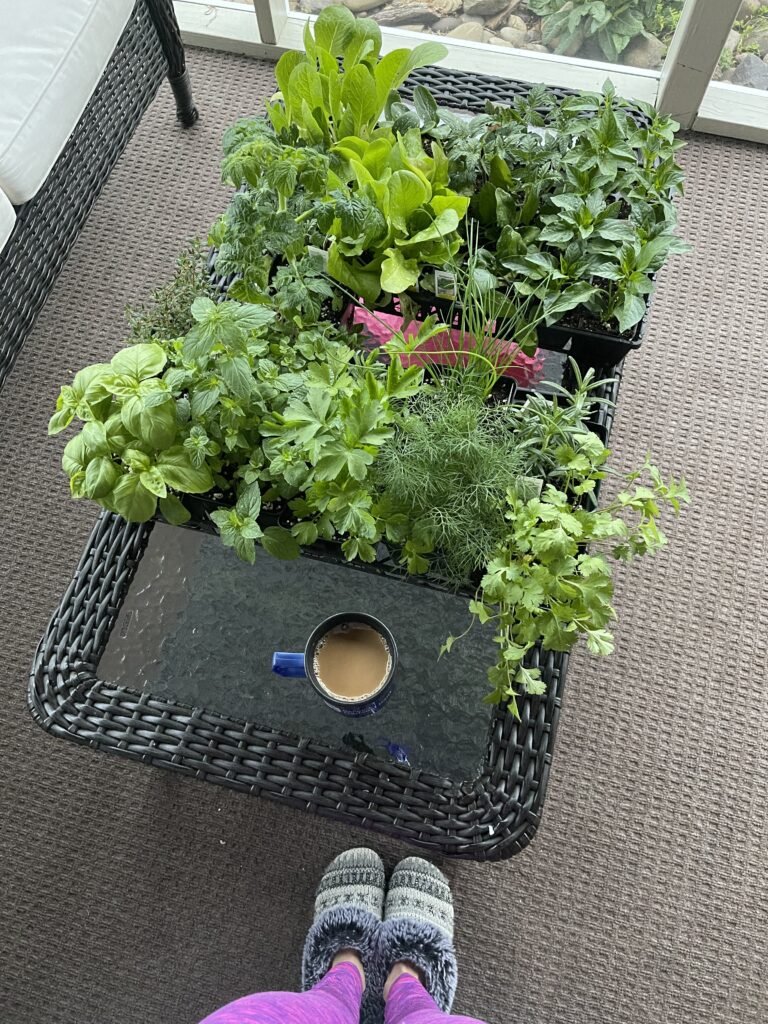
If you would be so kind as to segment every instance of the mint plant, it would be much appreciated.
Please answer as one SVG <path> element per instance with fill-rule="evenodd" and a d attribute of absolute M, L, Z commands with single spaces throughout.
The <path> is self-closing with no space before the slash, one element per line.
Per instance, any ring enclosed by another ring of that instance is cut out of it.
<path fill-rule="evenodd" d="M 560 99 L 542 86 L 506 108 L 488 104 L 486 113 L 466 121 L 442 109 L 438 125 L 429 132 L 442 144 L 451 169 L 450 185 L 471 198 L 469 216 L 477 219 L 488 254 L 488 266 L 502 283 L 538 300 L 544 320 L 551 325 L 577 308 L 585 310 L 598 329 L 629 332 L 643 317 L 654 276 L 670 256 L 690 249 L 675 233 L 676 215 L 672 197 L 682 192 L 683 174 L 674 157 L 682 144 L 675 139 L 676 123 L 643 104 L 636 104 L 647 121 L 640 127 L 629 115 L 629 104 L 618 98 L 609 82 L 601 95 L 586 94 Z"/>

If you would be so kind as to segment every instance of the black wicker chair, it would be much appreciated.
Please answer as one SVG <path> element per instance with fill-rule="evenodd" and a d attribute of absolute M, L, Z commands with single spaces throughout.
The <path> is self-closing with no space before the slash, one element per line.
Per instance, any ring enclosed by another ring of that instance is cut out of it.
<path fill-rule="evenodd" d="M 0 254 L 0 388 L 5 379 L 99 193 L 166 74 L 176 97 L 177 117 L 185 127 L 194 124 L 198 115 L 191 93 L 179 28 L 174 15 L 172 0 L 139 0 L 99 83 L 81 117 L 47 179 L 34 198 L 16 210 L 17 218 L 13 233 Z"/>

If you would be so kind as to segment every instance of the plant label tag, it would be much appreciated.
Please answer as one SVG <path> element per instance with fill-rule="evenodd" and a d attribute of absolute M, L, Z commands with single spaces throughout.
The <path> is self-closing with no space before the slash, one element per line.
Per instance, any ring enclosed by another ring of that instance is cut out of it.
<path fill-rule="evenodd" d="M 312 245 L 307 245 L 307 251 L 309 255 L 321 257 L 323 262 L 323 269 L 327 271 L 328 261 L 328 251 Z"/>
<path fill-rule="evenodd" d="M 455 276 L 452 272 L 436 269 L 434 272 L 434 293 L 439 298 L 455 300 L 456 298 L 457 285 Z"/>

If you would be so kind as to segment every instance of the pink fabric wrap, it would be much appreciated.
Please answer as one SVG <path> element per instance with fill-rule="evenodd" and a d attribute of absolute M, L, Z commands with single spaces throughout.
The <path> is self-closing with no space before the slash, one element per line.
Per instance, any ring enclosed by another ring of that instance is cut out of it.
<path fill-rule="evenodd" d="M 460 349 L 467 347 L 460 330 L 455 328 L 436 336 L 418 347 L 413 354 L 400 356 L 405 365 L 426 365 L 430 363 L 455 363 Z M 396 314 L 374 313 L 356 304 L 351 304 L 345 314 L 345 319 L 363 326 L 365 335 L 371 347 L 380 347 L 387 343 L 394 334 L 402 329 L 403 317 Z M 541 379 L 544 363 L 537 349 L 532 357 L 525 355 L 515 343 L 499 341 L 500 363 L 507 363 L 503 370 L 503 375 L 512 378 L 522 387 L 529 387 Z M 412 339 L 418 331 L 421 321 L 412 321 L 403 332 L 405 339 Z"/>

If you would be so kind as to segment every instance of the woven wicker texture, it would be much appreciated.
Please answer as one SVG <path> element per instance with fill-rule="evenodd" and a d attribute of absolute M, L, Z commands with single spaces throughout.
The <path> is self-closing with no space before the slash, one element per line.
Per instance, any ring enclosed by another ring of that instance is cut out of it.
<path fill-rule="evenodd" d="M 139 0 L 93 96 L 49 176 L 37 195 L 20 209 L 14 231 L 0 257 L 0 293 L 4 299 L 0 313 L 0 387 L 5 378 L 99 192 L 168 69 L 170 58 L 172 72 L 178 75 L 183 69 L 184 54 L 177 26 L 167 0 L 152 0 L 151 4 Z"/>
<path fill-rule="evenodd" d="M 543 826 L 531 848 L 505 864 L 444 863 L 455 889 L 461 976 L 456 1008 L 498 1024 L 761 1023 L 766 1019 L 768 805 L 765 688 L 768 622 L 764 592 L 767 425 L 762 354 L 768 315 L 762 298 L 768 265 L 762 242 L 768 217 L 768 171 L 763 147 L 698 137 L 684 154 L 690 177 L 681 220 L 697 251 L 662 275 L 644 347 L 628 360 L 613 441 L 619 459 L 637 460 L 649 443 L 668 469 L 689 474 L 697 500 L 664 555 L 623 575 L 619 588 L 619 652 L 600 662 L 579 651 L 572 661 Z M 0 588 L 3 596 L 0 804 L 3 899 L 0 903 L 0 1016 L 5 1024 L 80 1024 L 92 1021 L 193 1023 L 216 1005 L 250 990 L 298 985 L 300 947 L 311 916 L 313 890 L 324 864 L 345 847 L 373 841 L 390 865 L 412 849 L 339 824 L 51 739 L 35 725 L 25 709 L 26 673 L 52 606 L 66 586 L 96 516 L 94 508 L 71 504 L 55 461 L 62 445 L 43 436 L 45 421 L 63 376 L 86 361 L 108 357 L 120 338 L 120 309 L 169 272 L 173 253 L 188 234 L 204 230 L 226 198 L 218 182 L 217 139 L 232 116 L 256 108 L 273 83 L 268 64 L 193 51 L 189 67 L 203 119 L 188 133 L 168 119 L 169 89 L 164 84 L 107 184 L 3 392 Z"/>

